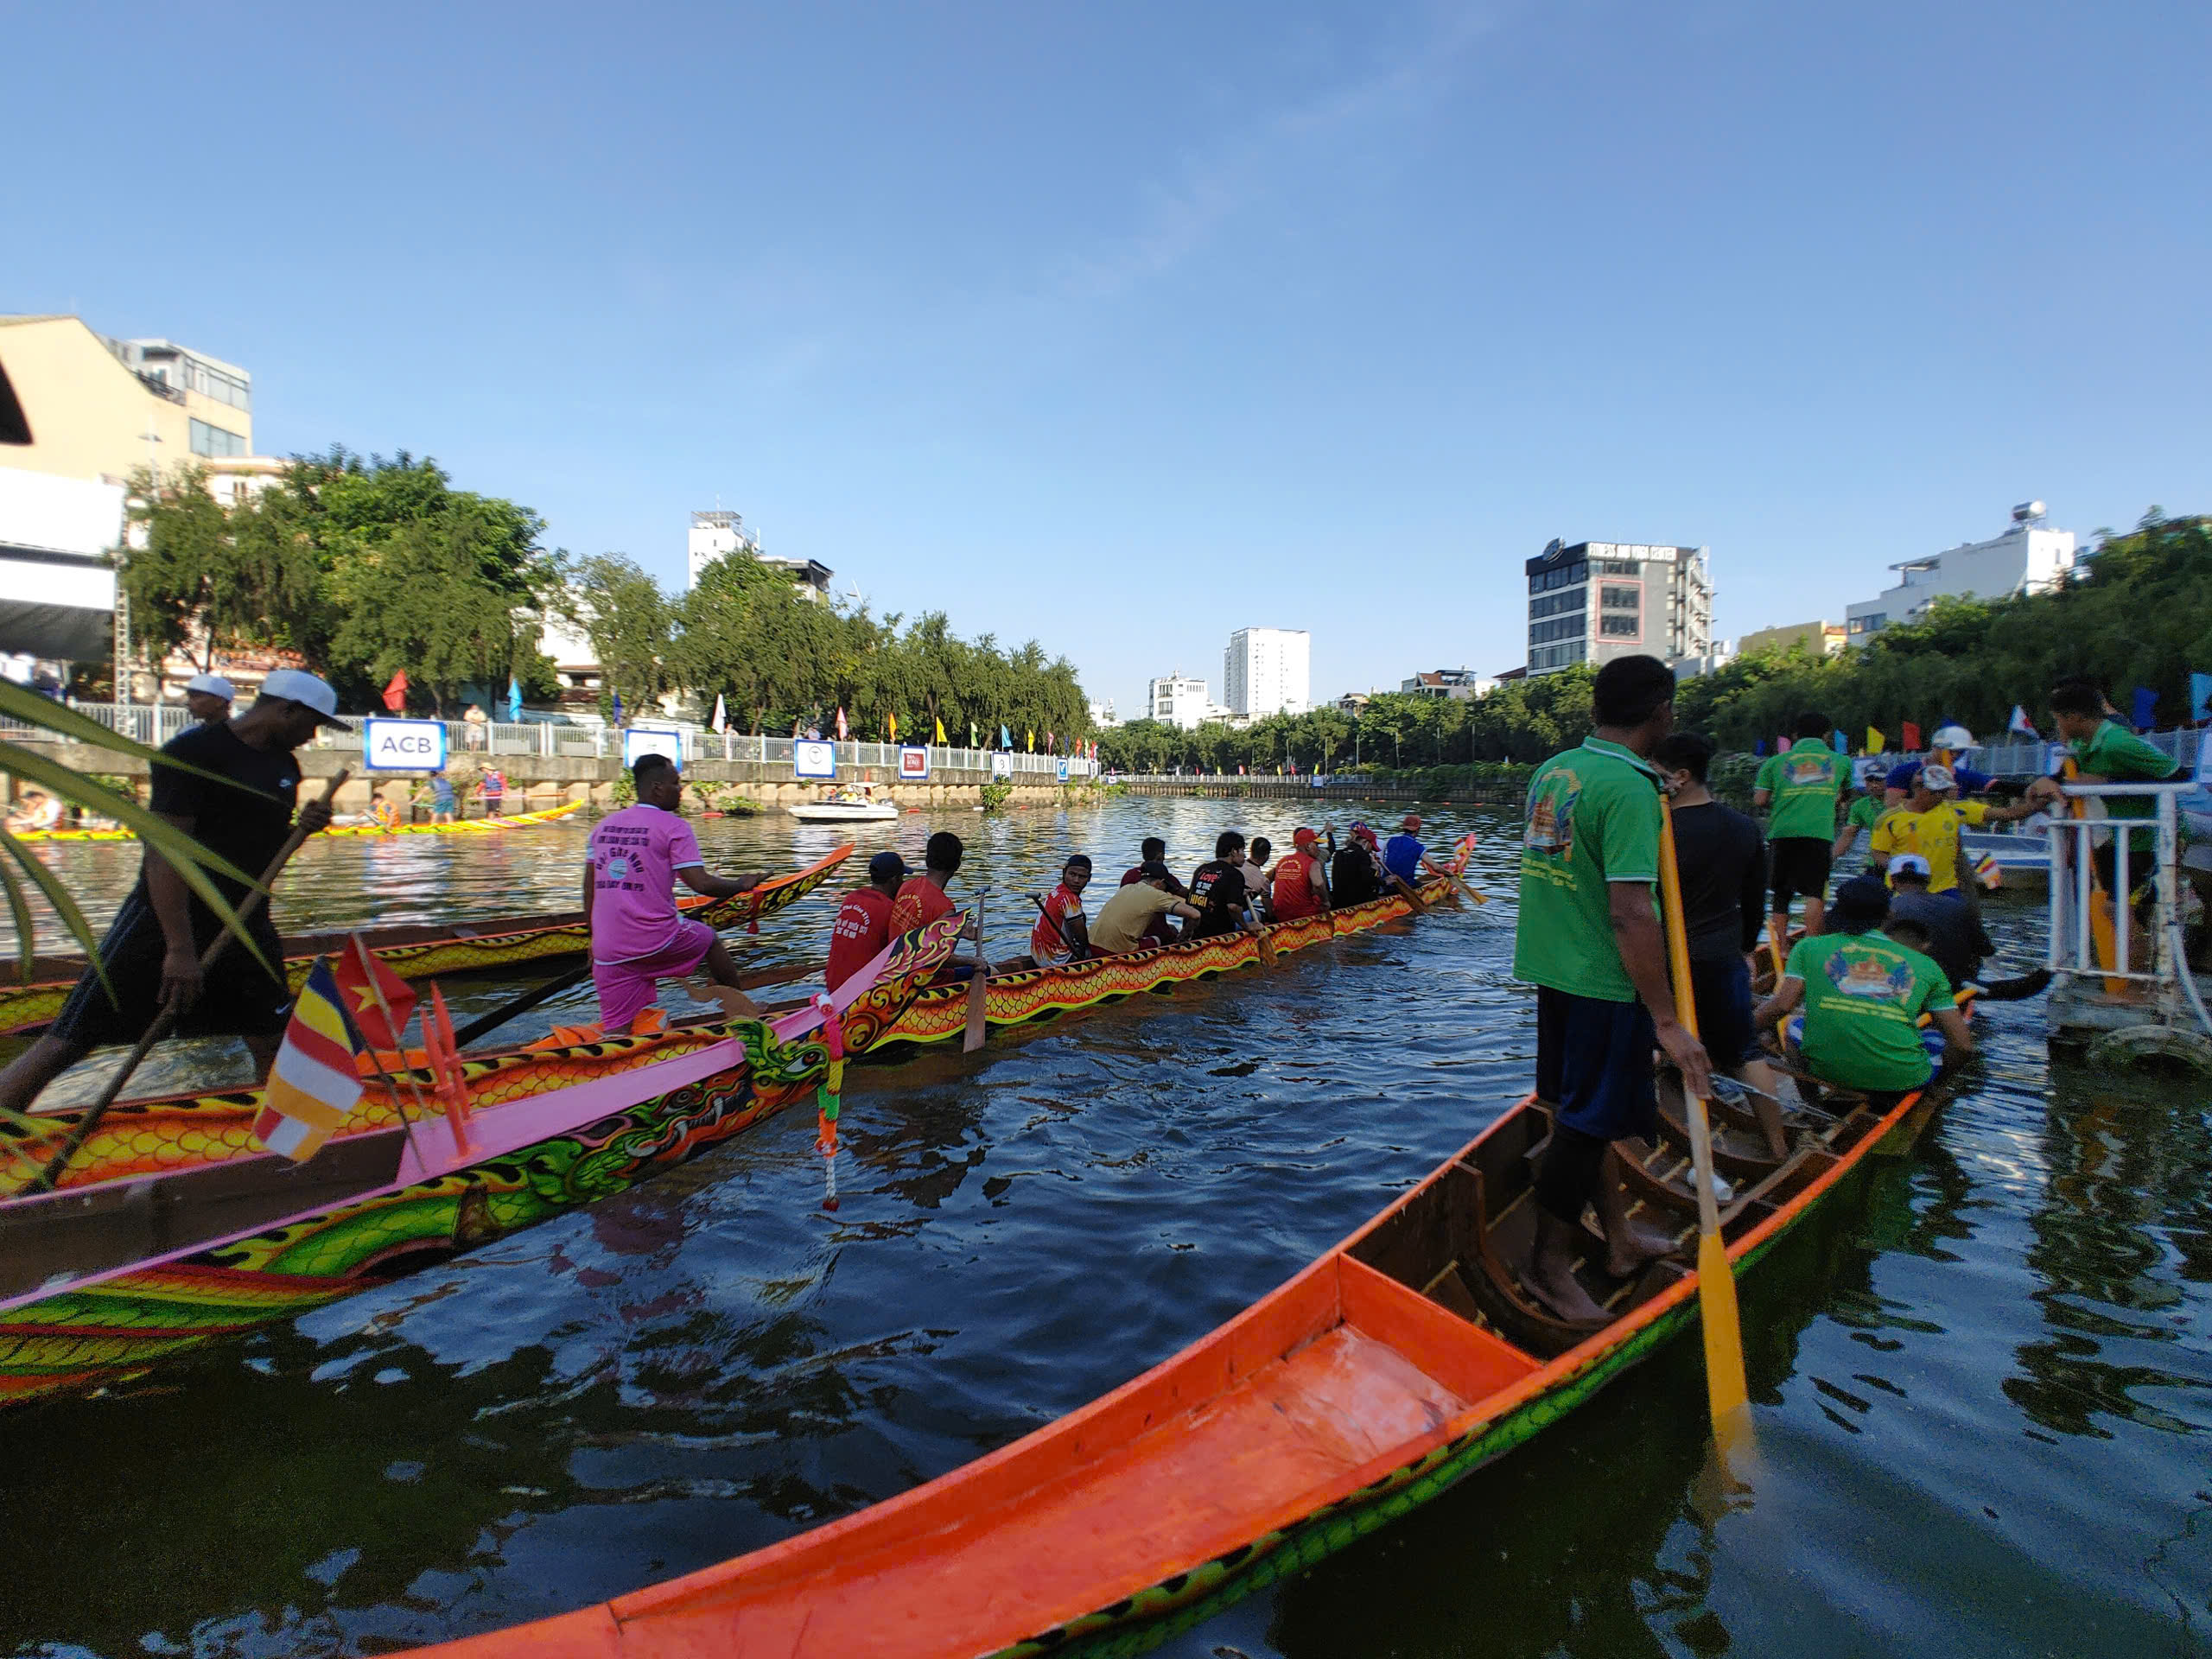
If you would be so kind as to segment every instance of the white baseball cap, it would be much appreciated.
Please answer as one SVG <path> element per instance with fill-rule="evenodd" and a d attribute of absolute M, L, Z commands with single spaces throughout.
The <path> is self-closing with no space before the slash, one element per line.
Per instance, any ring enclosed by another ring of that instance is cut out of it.
<path fill-rule="evenodd" d="M 1936 747 L 1955 751 L 1970 750 L 1975 746 L 1975 741 L 1969 729 L 1955 723 L 1940 728 L 1933 734 L 1933 744 Z"/>
<path fill-rule="evenodd" d="M 321 724 L 347 730 L 353 729 L 350 722 L 334 717 L 337 701 L 334 690 L 320 677 L 303 671 L 283 669 L 269 673 L 261 688 L 260 696 L 282 698 L 302 704 L 315 712 Z"/>
<path fill-rule="evenodd" d="M 1889 861 L 1888 872 L 1892 880 L 1900 875 L 1915 874 L 1932 880 L 1932 870 L 1928 860 L 1919 855 L 1903 854 L 1893 856 Z"/>
<path fill-rule="evenodd" d="M 194 676 L 188 681 L 184 689 L 188 692 L 200 692 L 213 695 L 227 701 L 234 697 L 234 689 L 226 677 L 211 673 L 202 673 Z"/>
<path fill-rule="evenodd" d="M 1920 786 L 1937 794 L 1943 793 L 1955 785 L 1955 773 L 1948 767 L 1934 764 L 1928 764 L 1922 766 L 1917 776 Z"/>

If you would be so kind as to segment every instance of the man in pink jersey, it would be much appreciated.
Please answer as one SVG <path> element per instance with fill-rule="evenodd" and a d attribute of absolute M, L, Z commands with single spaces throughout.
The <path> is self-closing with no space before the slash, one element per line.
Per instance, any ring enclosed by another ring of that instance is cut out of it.
<path fill-rule="evenodd" d="M 638 804 L 602 818 L 591 834 L 583 887 L 584 905 L 589 921 L 594 980 L 601 1004 L 602 1030 L 610 1036 L 627 1033 L 639 1014 L 652 1002 L 658 980 L 688 976 L 704 966 L 713 982 L 731 991 L 724 1005 L 733 1014 L 756 1012 L 740 990 L 736 965 L 710 926 L 679 914 L 672 891 L 677 878 L 696 893 L 718 898 L 743 894 L 759 885 L 764 876 L 720 877 L 707 872 L 694 832 L 678 811 L 683 784 L 675 764 L 663 755 L 647 754 L 632 766 Z"/>

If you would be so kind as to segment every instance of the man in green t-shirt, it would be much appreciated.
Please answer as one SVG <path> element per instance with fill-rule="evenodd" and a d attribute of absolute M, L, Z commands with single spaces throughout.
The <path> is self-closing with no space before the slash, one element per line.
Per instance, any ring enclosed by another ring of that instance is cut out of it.
<path fill-rule="evenodd" d="M 1707 1051 L 1677 1018 L 1653 889 L 1658 877 L 1662 812 L 1658 778 L 1647 759 L 1672 728 L 1675 677 L 1658 658 L 1637 654 L 1605 664 L 1592 684 L 1593 734 L 1580 747 L 1551 757 L 1532 778 L 1526 801 L 1514 973 L 1537 986 L 1536 1095 L 1553 1109 L 1553 1130 L 1535 1180 L 1535 1235 L 1524 1279 L 1529 1290 L 1564 1320 L 1602 1323 L 1605 1314 L 1573 1271 L 1584 1251 L 1580 1224 L 1586 1206 L 1595 1205 L 1606 1239 L 1605 1258 L 1589 1266 L 1623 1279 L 1674 1247 L 1667 1236 L 1631 1224 L 1611 1142 L 1656 1133 L 1653 1048 L 1662 1047 L 1700 1094 L 1711 1087 Z"/>
<path fill-rule="evenodd" d="M 1767 828 L 1770 853 L 1770 942 L 1787 940 L 1791 897 L 1802 894 L 1807 934 L 1821 932 L 1840 793 L 1848 775 L 1849 760 L 1831 747 L 1832 721 L 1816 710 L 1799 715 L 1789 749 L 1768 759 L 1756 776 L 1753 799 L 1754 809 L 1771 810 Z"/>
<path fill-rule="evenodd" d="M 1974 1042 L 1964 1015 L 1953 1003 L 1946 973 L 1932 958 L 1877 932 L 1890 911 L 1890 892 L 1878 878 L 1861 875 L 1839 886 L 1827 935 L 1809 937 L 1793 948 L 1776 991 L 1755 1011 L 1754 1020 L 1764 1028 L 1804 1006 L 1803 1030 L 1797 1044 L 1807 1068 L 1823 1083 L 1866 1093 L 1884 1108 L 1928 1083 L 1936 1068 L 1922 1042 L 1917 1020 L 1924 1012 L 1944 1035 L 1944 1071 L 1954 1070 L 1973 1054 Z"/>
<path fill-rule="evenodd" d="M 2050 695 L 2051 712 L 2060 736 L 2069 742 L 2078 772 L 2076 782 L 2172 781 L 2183 775 L 2180 764 L 2111 718 L 2101 690 L 2090 681 L 2074 679 L 2059 683 Z M 2139 887 L 2150 882 L 2154 873 L 2155 830 L 2146 828 L 2129 831 L 2130 885 Z M 2145 819 L 2155 816 L 2155 798 L 2139 796 L 2102 797 L 2105 811 L 2113 819 Z M 2045 778 L 2031 785 L 2026 800 L 2056 813 L 2068 810 L 2057 779 Z M 2116 854 L 2112 837 L 2107 837 L 2093 856 L 2106 891 L 2112 891 L 2116 879 Z"/>
<path fill-rule="evenodd" d="M 1887 765 L 1878 760 L 1867 765 L 1861 785 L 1847 807 L 1831 847 L 1831 868 L 1854 849 L 1861 830 L 1871 832 L 1893 807 L 1886 798 Z"/>

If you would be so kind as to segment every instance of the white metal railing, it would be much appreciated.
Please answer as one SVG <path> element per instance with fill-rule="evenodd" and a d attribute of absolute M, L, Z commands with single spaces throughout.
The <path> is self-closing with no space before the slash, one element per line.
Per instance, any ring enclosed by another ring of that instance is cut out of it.
<path fill-rule="evenodd" d="M 442 721 L 449 757 L 454 762 L 497 756 L 620 756 L 622 746 L 620 728 L 553 721 Z M 683 761 L 714 760 L 770 766 L 792 764 L 794 739 L 752 734 L 715 733 L 683 721 L 648 725 L 646 730 L 673 732 Z M 1023 778 L 1057 778 L 1064 763 L 1070 779 L 1088 778 L 1096 770 L 1088 757 L 934 746 L 925 747 L 932 774 L 941 770 L 991 772 L 995 767 Z M 179 734 L 192 721 L 188 712 L 178 705 L 70 703 L 77 712 L 156 748 Z M 849 740 L 832 742 L 839 767 L 872 768 L 897 774 L 902 745 Z M 378 715 L 348 715 L 355 723 L 352 730 L 323 729 L 315 741 L 317 747 L 357 753 L 364 744 L 360 721 Z M 0 719 L 0 734 L 19 741 L 55 741 L 56 734 L 18 721 Z"/>
<path fill-rule="evenodd" d="M 2178 1018 L 2184 999 L 2209 1034 L 2212 1022 L 2187 963 L 2181 925 L 2179 798 L 2204 786 L 2192 779 L 2166 783 L 2069 784 L 2063 786 L 2067 797 L 2090 801 L 2118 797 L 2152 798 L 2152 817 L 2052 817 L 2046 828 L 2050 855 L 2049 941 L 2046 966 L 2056 975 L 2148 985 L 2167 1014 Z M 2152 861 L 2152 950 L 2148 971 L 2133 968 L 2133 896 L 2140 859 Z M 2096 854 L 2101 845 L 2109 845 L 2113 854 L 2111 894 L 2112 949 L 2109 964 L 2098 960 L 2096 921 L 2100 899 Z M 2146 829 L 2153 832 L 2153 847 L 2139 854 L 2132 843 Z"/>

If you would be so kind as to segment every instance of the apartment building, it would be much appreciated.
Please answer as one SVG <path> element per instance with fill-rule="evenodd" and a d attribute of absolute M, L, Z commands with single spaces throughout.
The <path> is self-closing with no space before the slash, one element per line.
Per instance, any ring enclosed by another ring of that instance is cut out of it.
<path fill-rule="evenodd" d="M 747 528 L 738 512 L 718 509 L 693 512 L 687 542 L 688 585 L 696 587 L 703 570 L 716 561 L 739 552 L 786 576 L 802 597 L 820 604 L 829 602 L 834 570 L 815 561 L 785 558 L 764 554 L 758 535 Z"/>
<path fill-rule="evenodd" d="M 1568 545 L 1555 538 L 1541 555 L 1524 563 L 1529 594 L 1527 669 L 1531 675 L 1554 672 L 1583 662 L 1601 664 L 1621 655 L 1649 654 L 1672 664 L 1711 654 L 1713 591 L 1707 549 L 1675 546 L 1590 542 Z"/>
<path fill-rule="evenodd" d="M 1310 707 L 1310 635 L 1307 631 L 1254 627 L 1237 630 L 1230 637 L 1224 655 L 1224 701 L 1230 714 L 1249 720 L 1279 713 L 1302 714 Z"/>
<path fill-rule="evenodd" d="M 1901 579 L 1874 599 L 1847 606 L 1846 622 L 1849 643 L 1861 644 L 1885 627 L 1917 616 L 1938 596 L 1990 599 L 2048 591 L 2064 584 L 2074 568 L 2078 552 L 2074 532 L 2047 528 L 2047 509 L 2042 501 L 2027 501 L 2013 507 L 2008 529 L 1995 537 L 1891 565 Z"/>

